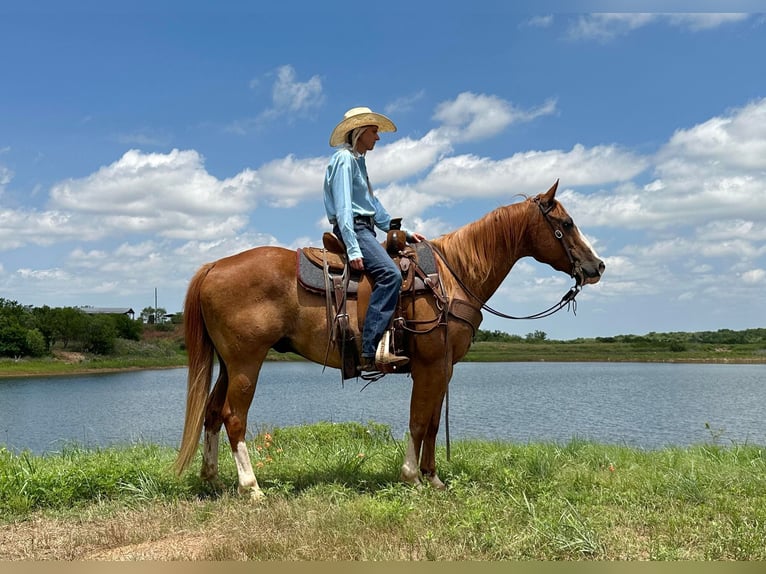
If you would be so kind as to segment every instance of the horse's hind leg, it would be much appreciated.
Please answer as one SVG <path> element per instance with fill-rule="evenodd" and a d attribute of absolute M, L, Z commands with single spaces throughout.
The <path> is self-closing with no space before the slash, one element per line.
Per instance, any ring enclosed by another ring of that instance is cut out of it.
<path fill-rule="evenodd" d="M 252 362 L 242 368 L 229 368 L 230 377 L 227 395 L 222 414 L 238 475 L 238 490 L 240 494 L 249 494 L 253 500 L 261 499 L 264 495 L 259 486 L 255 476 L 246 442 L 247 420 L 247 414 L 254 395 L 258 376 L 266 351 L 261 356 L 252 358 Z"/>
<path fill-rule="evenodd" d="M 201 472 L 201 479 L 216 484 L 218 480 L 219 434 L 223 421 L 223 414 L 228 384 L 228 375 L 224 363 L 219 360 L 219 374 L 215 386 L 208 398 L 205 411 L 204 428 L 203 458 Z"/>

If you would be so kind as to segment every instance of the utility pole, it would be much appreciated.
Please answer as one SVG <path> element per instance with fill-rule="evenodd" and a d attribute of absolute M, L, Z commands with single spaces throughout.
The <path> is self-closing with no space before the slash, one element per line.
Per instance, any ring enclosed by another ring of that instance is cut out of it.
<path fill-rule="evenodd" d="M 154 321 L 155 325 L 159 325 L 158 310 L 158 302 L 157 289 L 155 286 L 155 294 L 154 315 Z"/>

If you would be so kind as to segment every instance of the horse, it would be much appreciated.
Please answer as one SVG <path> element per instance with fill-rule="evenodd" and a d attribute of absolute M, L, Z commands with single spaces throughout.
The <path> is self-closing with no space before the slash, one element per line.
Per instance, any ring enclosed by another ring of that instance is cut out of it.
<path fill-rule="evenodd" d="M 276 246 L 260 246 L 203 265 L 191 279 L 184 303 L 184 335 L 189 359 L 185 419 L 181 442 L 174 468 L 179 475 L 189 466 L 197 450 L 204 424 L 204 437 L 201 479 L 218 483 L 218 450 L 220 429 L 224 424 L 238 473 L 238 492 L 255 500 L 264 496 L 254 473 L 246 443 L 247 417 L 262 365 L 270 348 L 281 352 L 292 351 L 313 362 L 340 369 L 343 361 L 338 348 L 327 349 L 330 329 L 325 296 L 304 290 L 297 281 L 296 251 Z M 472 311 L 473 321 L 466 320 L 466 313 L 447 313 L 443 322 L 445 303 L 431 293 L 416 294 L 409 308 L 408 323 L 415 326 L 406 343 L 412 381 L 409 420 L 409 438 L 399 478 L 418 487 L 426 483 L 438 489 L 446 488 L 436 471 L 435 450 L 443 403 L 454 365 L 466 355 L 481 317 L 480 309 L 498 288 L 519 259 L 529 256 L 573 277 L 577 288 L 598 282 L 606 267 L 555 196 L 559 181 L 546 192 L 497 208 L 479 219 L 429 242 L 435 250 L 445 301 L 462 303 L 462 308 Z M 355 301 L 349 299 L 347 310 L 351 324 L 357 324 Z M 220 371 L 211 392 L 210 388 L 216 356 Z"/>

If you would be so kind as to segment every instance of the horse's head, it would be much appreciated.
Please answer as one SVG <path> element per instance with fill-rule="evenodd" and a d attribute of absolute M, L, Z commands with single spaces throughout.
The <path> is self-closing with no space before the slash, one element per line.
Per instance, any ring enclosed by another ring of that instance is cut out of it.
<path fill-rule="evenodd" d="M 534 249 L 533 257 L 539 261 L 550 265 L 557 270 L 570 274 L 576 281 L 578 285 L 593 284 L 598 282 L 605 269 L 605 265 L 584 236 L 580 232 L 571 217 L 560 203 L 555 198 L 559 180 L 545 193 L 529 199 L 537 216 L 538 225 L 533 243 Z"/>

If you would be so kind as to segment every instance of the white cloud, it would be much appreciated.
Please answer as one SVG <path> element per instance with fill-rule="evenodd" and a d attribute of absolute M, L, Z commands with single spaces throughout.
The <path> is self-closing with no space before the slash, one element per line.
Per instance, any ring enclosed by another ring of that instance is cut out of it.
<path fill-rule="evenodd" d="M 0 164 L 0 194 L 4 193 L 5 187 L 12 181 L 14 173 L 8 168 Z"/>
<path fill-rule="evenodd" d="M 605 42 L 651 24 L 660 23 L 666 23 L 690 31 L 695 32 L 713 29 L 721 26 L 746 20 L 751 15 L 743 13 L 681 13 L 673 14 L 651 13 L 597 13 L 580 16 L 569 27 L 568 36 L 573 39 L 590 39 Z"/>
<path fill-rule="evenodd" d="M 745 283 L 757 285 L 758 284 L 766 284 L 766 270 L 762 269 L 753 269 L 746 272 L 742 273 L 741 277 Z"/>
<path fill-rule="evenodd" d="M 233 233 L 247 222 L 244 215 L 253 205 L 256 174 L 248 169 L 228 179 L 218 180 L 205 170 L 202 157 L 194 150 L 145 154 L 138 150 L 130 150 L 115 162 L 82 179 L 71 179 L 55 185 L 50 191 L 51 205 L 58 210 L 99 217 L 76 222 L 91 230 L 106 226 L 117 232 L 139 233 L 150 232 L 177 237 L 198 237 L 203 234 Z"/>
<path fill-rule="evenodd" d="M 662 15 L 670 24 L 693 31 L 710 30 L 728 24 L 740 22 L 748 19 L 751 15 L 744 13 L 679 13 Z"/>
<path fill-rule="evenodd" d="M 766 170 L 766 98 L 749 103 L 744 107 L 730 111 L 728 115 L 718 116 L 691 128 L 678 130 L 658 154 L 658 171 L 663 177 L 686 176 L 689 172 L 689 164 L 704 169 L 706 174 L 736 176 L 751 170 Z"/>
<path fill-rule="evenodd" d="M 658 178 L 640 188 L 632 182 L 593 194 L 571 193 L 566 204 L 576 204 L 579 213 L 586 213 L 589 224 L 636 229 L 643 228 L 694 227 L 716 221 L 720 239 L 722 222 L 741 220 L 756 225 L 753 230 L 760 234 L 766 218 L 766 181 L 762 178 L 766 168 L 766 99 L 762 99 L 687 129 L 678 130 L 652 159 Z"/>
<path fill-rule="evenodd" d="M 302 199 L 310 197 L 318 197 L 321 193 L 322 180 L 327 163 L 327 158 L 320 158 L 298 159 L 290 155 L 286 157 L 266 163 L 257 170 L 257 184 L 255 188 L 256 197 L 265 199 L 269 204 L 278 207 L 293 207 Z"/>
<path fill-rule="evenodd" d="M 420 139 L 402 138 L 390 144 L 374 149 L 374 161 L 367 168 L 375 186 L 390 182 L 406 180 L 424 171 L 433 165 L 452 150 L 450 140 L 443 137 L 441 130 L 432 130 Z"/>
<path fill-rule="evenodd" d="M 25 279 L 30 279 L 36 281 L 41 281 L 45 282 L 50 281 L 65 280 L 69 280 L 71 277 L 69 273 L 59 268 L 49 269 L 35 270 L 28 268 L 19 268 L 16 273 L 21 277 Z"/>
<path fill-rule="evenodd" d="M 286 119 L 290 124 L 299 118 L 308 118 L 321 107 L 325 100 L 321 76 L 315 75 L 304 81 L 299 81 L 294 67 L 290 65 L 283 65 L 270 74 L 276 76 L 271 89 L 271 105 L 253 117 L 232 120 L 224 129 L 237 134 L 243 135 L 260 126 L 265 122 L 269 122 L 278 119 Z M 249 85 L 250 89 L 259 89 L 265 82 L 261 78 L 250 79 Z"/>
<path fill-rule="evenodd" d="M 491 137 L 499 133 L 512 123 L 528 122 L 544 115 L 550 115 L 556 112 L 556 100 L 549 100 L 539 107 L 528 110 L 523 110 L 496 96 L 465 92 L 458 95 L 456 99 L 439 104 L 434 114 L 434 119 L 442 123 L 440 130 L 451 140 L 457 142 L 468 142 Z"/>
<path fill-rule="evenodd" d="M 318 75 L 312 76 L 307 82 L 300 82 L 296 80 L 296 73 L 293 67 L 288 64 L 277 69 L 277 79 L 273 87 L 272 94 L 274 109 L 281 112 L 295 112 L 302 113 L 319 107 L 323 100 L 321 79 Z"/>
<path fill-rule="evenodd" d="M 766 223 L 758 223 L 743 219 L 712 221 L 701 226 L 696 231 L 696 236 L 707 241 L 719 241 L 723 239 L 735 238 L 746 239 L 757 241 L 766 241 Z"/>
<path fill-rule="evenodd" d="M 462 155 L 445 158 L 438 163 L 418 187 L 423 191 L 453 197 L 509 197 L 514 194 L 532 195 L 544 191 L 558 178 L 570 185 L 595 185 L 625 180 L 634 177 L 647 167 L 647 159 L 613 146 L 599 146 L 588 148 L 578 144 L 568 151 L 555 150 L 522 152 L 505 159 L 497 160 L 469 155 Z"/>
<path fill-rule="evenodd" d="M 650 13 L 600 13 L 581 16 L 569 26 L 568 37 L 575 39 L 591 39 L 601 41 L 607 41 L 656 21 L 659 15 Z"/>

